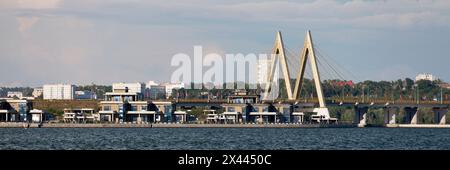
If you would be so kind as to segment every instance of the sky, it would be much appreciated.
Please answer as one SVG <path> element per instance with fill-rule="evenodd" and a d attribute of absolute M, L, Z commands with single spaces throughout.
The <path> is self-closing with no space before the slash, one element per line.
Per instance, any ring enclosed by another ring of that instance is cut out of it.
<path fill-rule="evenodd" d="M 160 82 L 169 81 L 172 73 L 177 68 L 170 66 L 171 57 L 178 53 L 192 54 L 194 45 L 202 45 L 205 53 L 212 52 L 221 54 L 232 53 L 266 53 L 272 49 L 276 31 L 282 31 L 285 46 L 298 54 L 303 44 L 305 32 L 311 30 L 315 45 L 355 76 L 357 80 L 393 80 L 414 76 L 419 73 L 430 73 L 450 82 L 450 0 L 425 0 L 335 1 L 329 0 L 283 1 L 260 0 L 256 1 L 216 0 L 185 0 L 181 1 L 169 0 L 154 0 L 150 1 L 128 0 L 1 0 L 0 7 L 0 86 L 40 86 L 47 83 L 98 84 L 110 84 L 114 82 L 144 82 L 155 80 Z"/>

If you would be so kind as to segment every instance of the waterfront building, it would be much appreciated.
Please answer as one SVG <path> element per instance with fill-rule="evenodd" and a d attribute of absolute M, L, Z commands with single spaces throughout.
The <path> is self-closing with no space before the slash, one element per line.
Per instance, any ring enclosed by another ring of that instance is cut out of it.
<path fill-rule="evenodd" d="M 175 111 L 173 114 L 173 121 L 179 123 L 183 123 L 187 122 L 187 112 L 185 111 Z"/>
<path fill-rule="evenodd" d="M 85 123 L 88 122 L 93 122 L 100 121 L 100 115 L 96 113 L 94 113 L 94 109 L 90 108 L 65 108 L 64 111 L 63 118 L 64 122 L 80 123 L 81 122 Z"/>
<path fill-rule="evenodd" d="M 123 92 L 109 92 L 105 93 L 105 97 L 104 101 L 101 101 L 100 104 L 101 109 L 99 112 L 101 121 L 106 121 L 115 122 L 124 121 L 126 112 L 128 111 L 127 108 L 129 108 L 129 102 L 133 101 L 137 101 L 140 100 L 138 93 L 134 92 L 130 92 L 127 90 Z"/>
<path fill-rule="evenodd" d="M 43 99 L 46 100 L 73 100 L 74 98 L 74 91 L 75 87 L 74 85 L 66 84 L 47 84 L 43 86 Z"/>
<path fill-rule="evenodd" d="M 144 101 L 141 94 L 136 92 L 135 90 L 130 91 L 130 88 L 125 87 L 123 88 L 113 88 L 113 92 L 109 92 L 105 93 L 105 100 L 100 102 L 100 110 L 99 112 L 101 121 L 116 122 L 116 123 L 121 122 L 147 123 L 150 122 L 177 122 L 175 121 L 186 122 L 186 116 L 180 118 L 179 120 L 176 113 L 173 117 L 173 102 L 156 102 Z"/>
<path fill-rule="evenodd" d="M 44 111 L 36 109 L 32 109 L 34 110 L 30 110 L 29 113 L 31 122 L 35 123 L 39 123 L 44 121 L 45 119 L 45 115 Z"/>
<path fill-rule="evenodd" d="M 7 93 L 7 97 L 10 98 L 15 98 L 13 97 L 19 98 L 19 99 L 23 97 L 23 93 L 18 91 L 10 91 L 8 92 Z"/>
<path fill-rule="evenodd" d="M 218 115 L 218 122 L 235 123 L 274 123 L 293 122 L 296 120 L 298 120 L 300 115 L 293 115 L 294 109 L 293 105 L 288 103 L 261 103 L 259 95 L 250 95 L 246 92 L 235 92 L 235 94 L 228 96 L 227 103 L 221 105 L 224 109 L 223 113 Z"/>
<path fill-rule="evenodd" d="M 151 110 L 156 110 L 159 115 L 157 115 L 156 121 L 159 122 L 176 122 L 177 120 L 174 116 L 173 114 L 176 108 L 176 106 L 174 103 L 166 101 L 153 101 L 152 104 L 153 104 L 152 107 L 156 107 L 155 108 Z"/>
<path fill-rule="evenodd" d="M 290 122 L 295 123 L 303 123 L 304 121 L 304 113 L 302 112 L 293 112 L 292 114 L 293 120 Z"/>
<path fill-rule="evenodd" d="M 206 122 L 209 123 L 218 123 L 218 112 L 217 114 L 216 110 L 203 110 L 203 114 L 206 115 Z"/>
<path fill-rule="evenodd" d="M 34 88 L 32 94 L 32 96 L 36 98 L 40 97 L 43 93 L 43 88 Z"/>
<path fill-rule="evenodd" d="M 5 99 L 0 99 L 0 121 L 11 122 L 26 122 L 31 120 L 31 118 L 29 114 L 30 110 L 32 110 L 33 106 L 31 100 L 26 100 L 20 99 L 20 100 L 8 98 L 3 98 Z"/>
<path fill-rule="evenodd" d="M 437 77 L 431 74 L 427 73 L 420 73 L 422 74 L 418 74 L 415 79 L 417 81 L 422 80 L 426 80 L 433 81 L 438 79 Z"/>
<path fill-rule="evenodd" d="M 138 123 L 147 122 L 156 122 L 158 116 L 159 119 L 160 115 L 155 109 L 152 109 L 152 107 L 155 108 L 150 102 L 146 101 L 130 101 L 129 103 L 129 107 L 125 117 L 125 121 L 130 122 Z"/>
<path fill-rule="evenodd" d="M 212 110 L 208 109 L 209 110 L 203 110 L 203 114 L 206 115 L 206 119 L 207 123 L 226 123 L 224 124 L 233 123 L 238 123 L 240 114 L 237 112 L 224 112 L 219 114 L 216 110 Z"/>

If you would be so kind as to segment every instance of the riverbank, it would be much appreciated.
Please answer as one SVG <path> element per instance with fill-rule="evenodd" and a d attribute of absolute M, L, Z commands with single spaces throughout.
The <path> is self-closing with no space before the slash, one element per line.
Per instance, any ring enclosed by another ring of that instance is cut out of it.
<path fill-rule="evenodd" d="M 38 123 L 33 123 L 27 124 L 15 122 L 0 122 L 0 128 L 354 128 L 358 126 L 354 124 L 191 124 L 169 123 L 144 124 L 128 123 L 117 123 L 119 124 L 111 123 L 47 123 L 41 124 L 40 127 Z M 377 127 L 398 128 L 450 128 L 450 125 L 428 124 L 390 124 L 383 126 L 367 126 L 363 128 Z"/>
<path fill-rule="evenodd" d="M 444 124 L 395 124 L 389 125 L 388 123 L 387 127 L 394 128 L 450 128 L 450 125 Z"/>
<path fill-rule="evenodd" d="M 42 128 L 346 128 L 357 127 L 350 124 L 181 124 L 172 123 L 142 124 L 138 124 L 124 123 L 120 124 L 106 123 L 53 123 L 45 123 L 40 126 Z M 40 128 L 38 123 L 30 123 L 28 127 L 28 124 L 19 123 L 11 122 L 0 122 L 0 128 Z"/>

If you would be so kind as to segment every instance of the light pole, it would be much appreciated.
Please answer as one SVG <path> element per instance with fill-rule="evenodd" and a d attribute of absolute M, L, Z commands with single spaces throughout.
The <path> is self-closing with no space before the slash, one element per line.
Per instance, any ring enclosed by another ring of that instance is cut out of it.
<path fill-rule="evenodd" d="M 440 92 L 441 104 L 443 104 L 443 88 L 441 86 Z"/>
<path fill-rule="evenodd" d="M 418 105 L 420 100 L 419 97 L 419 88 L 418 84 L 415 84 L 414 87 L 416 91 L 416 101 Z"/>
<path fill-rule="evenodd" d="M 365 91 L 364 87 L 366 86 L 362 85 L 362 93 L 363 91 L 362 98 L 362 103 L 366 102 L 365 101 Z"/>

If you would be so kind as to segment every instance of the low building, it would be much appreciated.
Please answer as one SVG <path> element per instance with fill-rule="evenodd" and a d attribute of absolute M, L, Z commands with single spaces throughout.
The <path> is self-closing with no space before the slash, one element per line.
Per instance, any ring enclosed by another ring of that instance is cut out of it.
<path fill-rule="evenodd" d="M 23 97 L 23 93 L 18 91 L 10 91 L 8 92 L 7 93 L 7 97 L 10 98 L 17 98 L 21 99 Z"/>
<path fill-rule="evenodd" d="M 34 110 L 30 110 L 29 113 L 30 117 L 30 121 L 34 123 L 39 123 L 44 121 L 45 119 L 45 115 L 44 111 L 36 109 L 32 109 Z"/>
<path fill-rule="evenodd" d="M 175 111 L 173 114 L 173 122 L 179 123 L 183 123 L 187 122 L 187 112 L 185 111 Z"/>
<path fill-rule="evenodd" d="M 43 88 L 34 88 L 32 94 L 33 97 L 37 98 L 43 95 Z"/>
<path fill-rule="evenodd" d="M 97 99 L 97 95 L 94 92 L 90 91 L 75 91 L 75 98 L 79 100 L 84 100 Z"/>
<path fill-rule="evenodd" d="M 437 77 L 431 74 L 427 73 L 420 73 L 422 74 L 418 74 L 415 79 L 416 81 L 425 80 L 433 81 L 438 79 Z"/>
<path fill-rule="evenodd" d="M 84 122 L 82 123 L 91 122 L 95 122 L 100 121 L 100 117 L 99 114 L 94 112 L 94 109 L 90 108 L 65 108 L 64 111 L 63 118 L 64 122 L 79 123 Z"/>
<path fill-rule="evenodd" d="M 204 110 L 203 112 L 205 116 L 206 114 L 206 119 L 207 123 L 221 123 L 225 124 L 232 123 L 238 123 L 241 115 L 239 112 L 224 112 L 219 114 L 216 110 L 212 110 L 208 109 L 210 110 Z"/>

